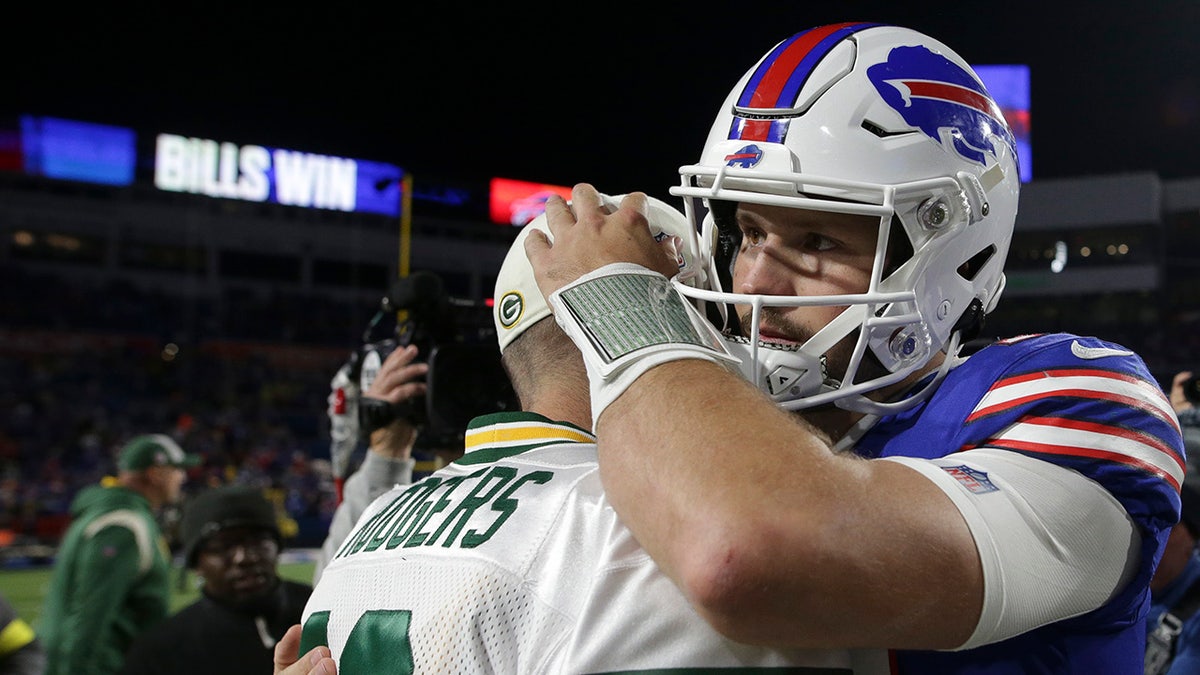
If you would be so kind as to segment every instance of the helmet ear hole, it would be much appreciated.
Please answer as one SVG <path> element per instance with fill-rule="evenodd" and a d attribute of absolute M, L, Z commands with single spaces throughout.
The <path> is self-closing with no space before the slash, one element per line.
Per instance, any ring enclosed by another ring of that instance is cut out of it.
<path fill-rule="evenodd" d="M 967 281 L 973 281 L 989 260 L 995 255 L 996 249 L 995 245 L 990 245 L 974 255 L 958 268 L 958 274 Z"/>

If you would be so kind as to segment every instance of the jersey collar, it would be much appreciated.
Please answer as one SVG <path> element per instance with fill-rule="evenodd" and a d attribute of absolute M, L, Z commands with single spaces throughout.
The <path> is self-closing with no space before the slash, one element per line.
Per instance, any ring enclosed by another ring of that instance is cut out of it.
<path fill-rule="evenodd" d="M 463 464 L 478 464 L 493 461 L 547 445 L 570 443 L 594 444 L 596 440 L 592 433 L 570 423 L 554 421 L 535 413 L 522 411 L 494 413 L 477 417 L 468 424 L 464 440 L 465 454 L 454 463 Z"/>

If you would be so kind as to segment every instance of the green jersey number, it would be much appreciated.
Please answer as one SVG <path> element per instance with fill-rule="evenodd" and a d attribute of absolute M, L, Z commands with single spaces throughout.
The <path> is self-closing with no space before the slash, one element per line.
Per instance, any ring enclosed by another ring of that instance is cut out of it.
<path fill-rule="evenodd" d="M 414 672 L 414 663 L 408 634 L 411 614 L 410 610 L 369 610 L 360 617 L 350 632 L 338 665 L 339 674 L 350 675 L 388 672 L 400 675 L 408 675 Z M 300 655 L 304 654 L 316 646 L 328 644 L 327 632 L 330 611 L 314 612 L 305 623 L 302 632 Z"/>

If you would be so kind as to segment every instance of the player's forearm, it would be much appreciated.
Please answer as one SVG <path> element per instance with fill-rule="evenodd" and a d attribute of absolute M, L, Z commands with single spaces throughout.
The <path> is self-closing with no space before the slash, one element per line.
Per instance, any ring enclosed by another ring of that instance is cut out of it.
<path fill-rule="evenodd" d="M 404 420 L 396 420 L 386 426 L 375 430 L 369 436 L 369 454 L 375 454 L 381 457 L 397 459 L 410 459 L 417 435 L 416 428 Z"/>
<path fill-rule="evenodd" d="M 398 484 L 406 485 L 412 483 L 412 473 L 416 462 L 410 457 L 411 449 L 410 443 L 407 452 L 395 455 L 376 451 L 374 447 L 366 454 L 359 470 L 366 478 L 366 494 L 362 497 L 364 506 L 381 494 L 388 491 Z"/>
<path fill-rule="evenodd" d="M 602 477 L 611 501 L 637 538 L 715 629 L 738 641 L 796 647 L 863 646 L 954 647 L 968 636 L 977 615 L 977 579 L 972 577 L 971 538 L 950 502 L 928 480 L 903 467 L 833 455 L 822 440 L 737 377 L 716 372 L 720 366 L 690 359 L 652 368 L 604 412 L 598 427 Z M 929 580 L 940 573 L 962 583 L 963 597 L 952 590 L 930 589 Z"/>
<path fill-rule="evenodd" d="M 751 622 L 769 623 L 761 605 L 751 610 L 752 588 L 795 582 L 778 564 L 781 540 L 802 539 L 812 523 L 793 520 L 804 513 L 795 507 L 793 490 L 803 494 L 803 486 L 781 484 L 782 475 L 800 461 L 814 464 L 829 460 L 830 452 L 801 437 L 781 439 L 777 430 L 795 426 L 788 415 L 771 406 L 763 406 L 760 395 L 736 376 L 725 377 L 718 365 L 696 360 L 685 360 L 662 365 L 647 372 L 605 411 L 598 425 L 601 470 L 605 489 L 618 512 L 653 558 L 718 630 L 740 630 L 731 625 L 745 609 Z M 741 640 L 756 632 L 751 625 L 742 623 Z"/>

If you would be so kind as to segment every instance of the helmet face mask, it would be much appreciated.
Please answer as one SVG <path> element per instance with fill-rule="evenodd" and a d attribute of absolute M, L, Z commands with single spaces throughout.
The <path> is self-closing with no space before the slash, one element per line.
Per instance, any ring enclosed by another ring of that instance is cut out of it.
<path fill-rule="evenodd" d="M 1003 267 L 1015 219 L 1019 182 L 1013 138 L 1002 116 L 969 66 L 941 43 L 909 29 L 867 24 L 843 24 L 812 29 L 782 42 L 741 78 L 715 121 L 699 163 L 681 168 L 681 185 L 670 192 L 683 198 L 707 280 L 707 287 L 679 289 L 709 309 L 743 363 L 743 373 L 783 407 L 797 409 L 827 404 L 874 413 L 892 409 L 865 398 L 867 393 L 899 383 L 925 367 L 943 349 L 953 356 L 964 333 L 978 329 L 980 316 L 994 307 L 1003 287 Z M 866 288 L 838 296 L 751 295 L 732 292 L 730 245 L 738 237 L 712 215 L 735 204 L 756 204 L 878 218 L 875 258 Z M 759 340 L 762 307 L 794 308 L 803 306 L 847 307 L 831 322 L 798 346 Z M 738 336 L 734 305 L 749 317 L 750 335 Z"/>

